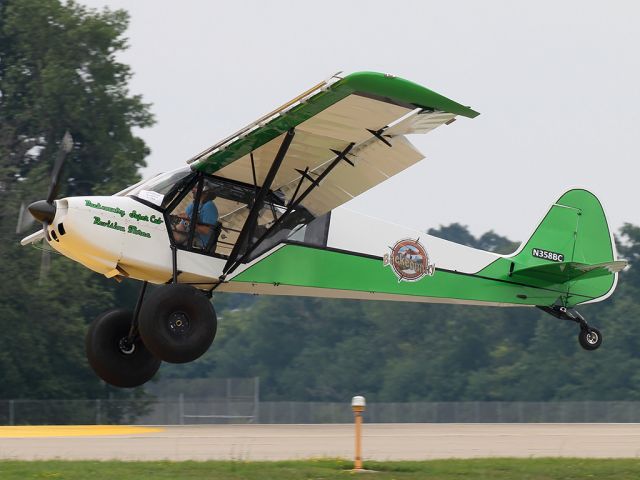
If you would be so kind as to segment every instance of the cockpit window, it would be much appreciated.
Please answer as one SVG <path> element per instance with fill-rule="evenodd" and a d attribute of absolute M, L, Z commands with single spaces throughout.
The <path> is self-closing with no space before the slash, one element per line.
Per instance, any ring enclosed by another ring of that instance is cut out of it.
<path fill-rule="evenodd" d="M 192 171 L 190 167 L 185 167 L 178 170 L 175 170 L 161 174 L 141 184 L 127 194 L 130 196 L 134 196 L 164 208 L 171 202 L 187 183 L 189 183 L 196 174 Z"/>
<path fill-rule="evenodd" d="M 290 241 L 314 245 L 326 244 L 328 221 L 321 224 L 311 223 L 315 217 L 302 206 L 293 207 L 287 206 L 285 198 L 279 190 L 270 192 L 263 198 L 259 209 L 253 214 L 257 191 L 255 186 L 219 177 L 204 175 L 186 167 L 181 169 L 161 174 L 130 189 L 125 194 L 161 207 L 164 211 L 173 245 L 179 249 L 224 258 L 232 257 L 242 262 L 250 261 L 280 243 Z M 251 225 L 246 224 L 251 219 Z M 242 244 L 236 245 L 240 240 Z"/>

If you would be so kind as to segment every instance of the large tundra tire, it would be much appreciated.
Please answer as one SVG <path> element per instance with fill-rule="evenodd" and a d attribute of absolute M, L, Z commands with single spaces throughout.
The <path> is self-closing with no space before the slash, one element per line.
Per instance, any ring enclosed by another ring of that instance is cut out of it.
<path fill-rule="evenodd" d="M 145 300 L 140 311 L 139 322 L 139 331 L 144 343 L 153 354 L 164 361 L 172 363 L 185 363 L 193 361 L 206 352 L 214 340 L 217 328 L 217 318 L 212 304 L 203 292 L 189 285 L 177 284 L 169 284 L 155 289 Z"/>
<path fill-rule="evenodd" d="M 114 309 L 106 312 L 97 317 L 91 324 L 86 334 L 85 341 L 86 356 L 90 365 L 97 375 L 106 382 L 117 387 L 131 388 L 144 384 L 152 378 L 159 368 L 161 361 L 150 352 L 139 338 L 131 343 L 127 342 L 132 320 L 132 312 L 124 309 Z"/>

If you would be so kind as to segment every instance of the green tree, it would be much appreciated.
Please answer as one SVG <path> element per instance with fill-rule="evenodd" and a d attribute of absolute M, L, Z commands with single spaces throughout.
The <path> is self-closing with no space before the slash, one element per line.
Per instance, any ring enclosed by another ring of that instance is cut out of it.
<path fill-rule="evenodd" d="M 626 222 L 621 229 L 617 244 L 618 250 L 621 256 L 627 260 L 630 264 L 623 274 L 623 278 L 635 286 L 640 288 L 640 227 Z"/>
<path fill-rule="evenodd" d="M 39 198 L 45 193 L 37 183 L 48 176 L 58 143 L 67 129 L 74 137 L 74 147 L 65 168 L 66 194 L 89 194 L 112 193 L 136 180 L 148 150 L 143 141 L 132 134 L 132 127 L 150 126 L 153 118 L 139 96 L 131 96 L 126 85 L 132 74 L 129 67 L 115 60 L 116 54 L 126 48 L 125 32 L 128 22 L 128 15 L 122 10 L 97 12 L 70 2 L 64 5 L 55 0 L 8 0 L 0 3 L 0 141 L 2 152 L 2 190 L 19 191 Z"/>
<path fill-rule="evenodd" d="M 62 3 L 56 0 L 5 0 L 0 3 L 0 257 L 3 268 L 3 287 L 0 291 L 0 398 L 99 397 L 105 394 L 105 388 L 89 368 L 84 357 L 83 337 L 86 324 L 101 311 L 115 306 L 118 298 L 128 296 L 127 286 L 117 289 L 103 278 L 68 260 L 54 255 L 49 274 L 39 283 L 40 251 L 19 246 L 15 228 L 20 203 L 41 199 L 46 195 L 52 165 L 63 133 L 68 129 L 75 140 L 63 172 L 59 196 L 112 193 L 139 179 L 138 172 L 148 151 L 143 141 L 132 133 L 132 128 L 150 126 L 153 120 L 148 107 L 138 96 L 128 94 L 127 82 L 132 75 L 128 66 L 116 61 L 116 55 L 126 47 L 127 14 L 123 11 L 89 10 L 73 2 Z"/>
<path fill-rule="evenodd" d="M 469 231 L 467 226 L 460 224 L 456 222 L 446 226 L 441 225 L 438 229 L 431 228 L 426 232 L 430 235 L 438 237 L 460 244 L 477 248 L 477 240 Z"/>

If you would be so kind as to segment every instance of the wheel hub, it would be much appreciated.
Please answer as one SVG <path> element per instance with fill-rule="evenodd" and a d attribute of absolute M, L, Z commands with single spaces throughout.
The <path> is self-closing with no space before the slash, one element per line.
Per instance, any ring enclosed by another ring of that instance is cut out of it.
<path fill-rule="evenodd" d="M 173 312 L 169 317 L 168 325 L 170 332 L 174 335 L 183 335 L 187 333 L 190 328 L 190 320 L 188 316 L 183 312 Z"/>
<path fill-rule="evenodd" d="M 595 345 L 598 341 L 598 335 L 596 332 L 590 331 L 585 336 L 587 342 L 592 345 Z"/>
<path fill-rule="evenodd" d="M 123 354 L 128 355 L 132 354 L 135 350 L 135 345 L 129 338 L 125 337 L 124 337 L 119 341 L 119 345 L 118 345 L 120 350 Z"/>

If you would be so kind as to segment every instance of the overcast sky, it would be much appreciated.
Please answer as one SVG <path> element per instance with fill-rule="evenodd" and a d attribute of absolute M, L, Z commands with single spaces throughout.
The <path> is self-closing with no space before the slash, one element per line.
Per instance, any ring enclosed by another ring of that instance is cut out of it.
<path fill-rule="evenodd" d="M 347 73 L 364 70 L 386 72 L 412 80 L 482 113 L 474 120 L 464 118 L 427 134 L 410 138 L 428 158 L 349 203 L 348 208 L 421 229 L 457 222 L 467 225 L 475 235 L 492 229 L 515 240 L 525 240 L 549 206 L 568 187 L 582 186 L 599 195 L 615 230 L 625 222 L 640 224 L 639 202 L 640 86 L 640 3 L 631 1 L 542 1 L 532 2 L 494 1 L 237 1 L 79 0 L 90 7 L 124 8 L 130 12 L 129 49 L 120 59 L 134 68 L 131 92 L 142 94 L 156 116 L 157 125 L 139 132 L 152 150 L 144 176 L 182 166 L 185 160 L 341 69 Z"/>

